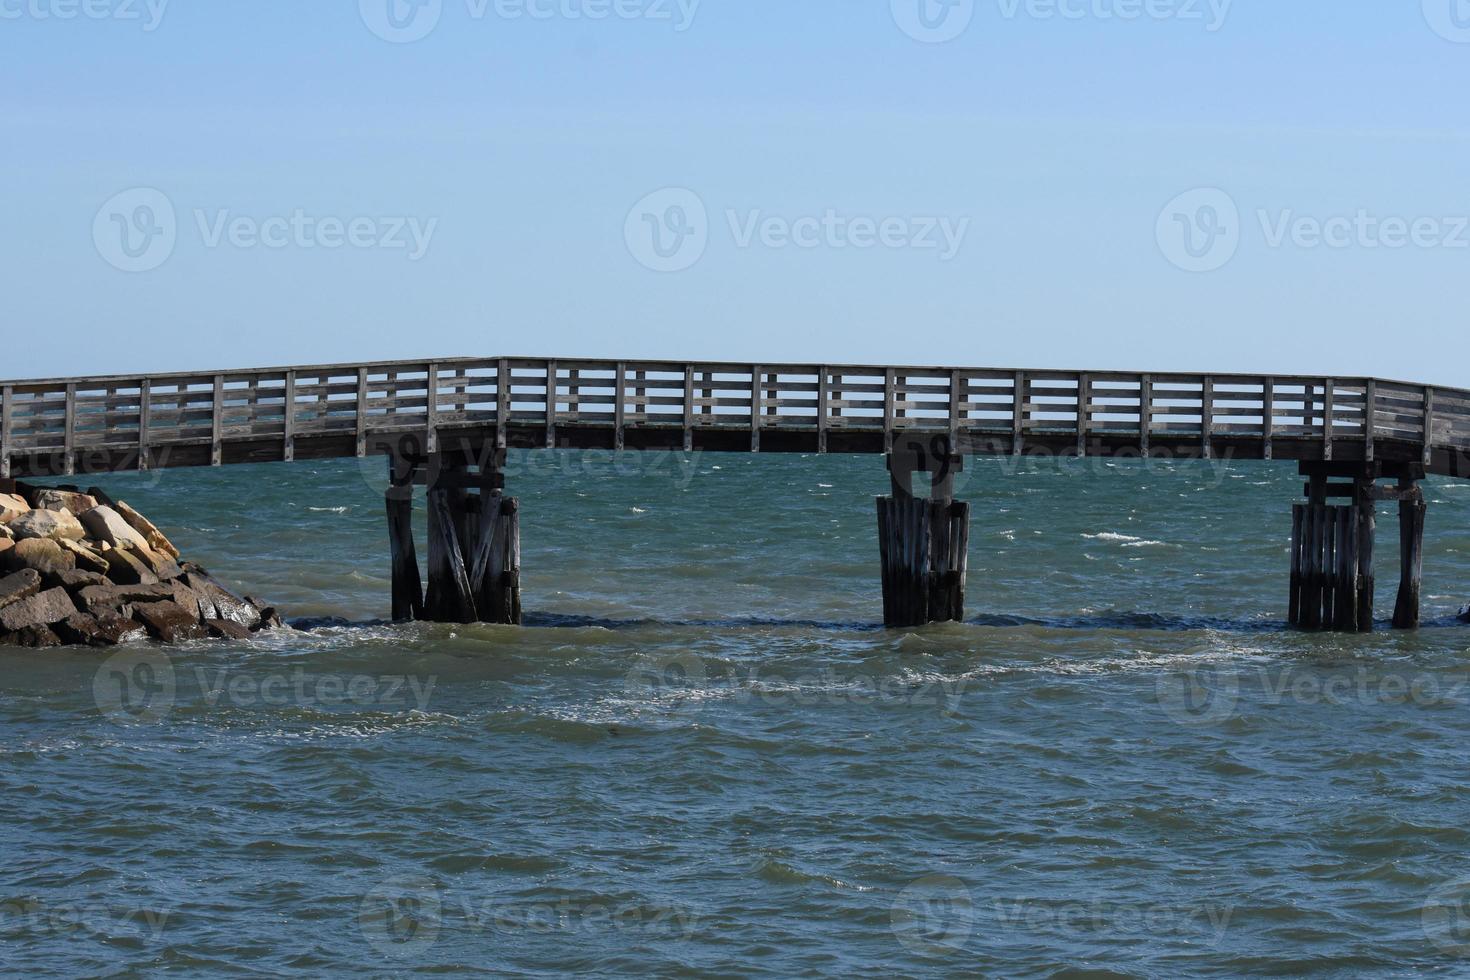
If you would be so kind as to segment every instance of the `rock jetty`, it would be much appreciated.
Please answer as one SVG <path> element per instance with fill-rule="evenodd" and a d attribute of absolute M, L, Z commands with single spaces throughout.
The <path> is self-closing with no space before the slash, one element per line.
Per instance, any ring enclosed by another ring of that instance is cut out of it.
<path fill-rule="evenodd" d="M 0 478 L 0 646 L 42 648 L 69 645 L 107 646 L 150 639 L 166 643 L 205 638 L 243 639 L 260 630 L 282 626 L 275 611 L 250 598 L 235 596 L 198 565 L 184 560 L 169 539 L 143 515 L 95 487 L 85 493 L 75 487 L 43 488 Z"/>

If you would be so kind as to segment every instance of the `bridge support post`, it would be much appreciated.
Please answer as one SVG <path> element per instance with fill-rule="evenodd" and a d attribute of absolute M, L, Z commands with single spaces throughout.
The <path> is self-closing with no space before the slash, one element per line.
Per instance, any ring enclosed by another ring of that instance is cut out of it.
<path fill-rule="evenodd" d="M 1301 471 L 1309 480 L 1305 491 L 1308 502 L 1293 506 L 1289 624 L 1306 629 L 1345 632 L 1369 632 L 1373 629 L 1375 508 L 1374 473 L 1370 468 L 1353 469 L 1329 464 L 1302 463 Z M 1348 477 L 1351 483 L 1329 484 L 1330 476 Z M 1341 506 L 1329 503 L 1332 498 L 1346 498 L 1350 502 Z"/>
<path fill-rule="evenodd" d="M 1412 476 L 1402 476 L 1399 482 L 1399 506 L 1401 577 L 1393 621 L 1394 629 L 1416 629 L 1420 626 L 1423 561 L 1423 541 L 1427 511 L 1427 506 L 1422 490 Z"/>
<path fill-rule="evenodd" d="M 954 454 L 947 435 L 928 441 L 898 435 L 887 459 L 893 495 L 876 499 L 877 509 L 885 627 L 898 628 L 963 619 L 964 611 L 969 524 L 969 504 L 953 500 L 954 474 L 962 469 L 962 457 Z M 913 473 L 924 472 L 930 476 L 931 494 L 927 499 L 913 495 Z"/>
<path fill-rule="evenodd" d="M 389 483 L 386 499 L 391 561 L 392 618 L 395 623 L 424 619 L 423 593 L 413 535 L 412 504 L 416 467 L 408 458 L 389 455 Z"/>
<path fill-rule="evenodd" d="M 393 617 L 395 621 L 421 620 L 469 624 L 477 622 L 516 625 L 521 624 L 519 512 L 518 501 L 503 496 L 503 450 L 492 450 L 490 456 L 476 461 L 469 453 L 396 454 L 391 456 L 388 506 L 393 575 Z M 412 494 L 414 485 L 427 486 L 428 526 L 428 577 L 426 594 L 422 593 L 412 531 Z"/>
<path fill-rule="evenodd" d="M 1397 502 L 1399 508 L 1401 576 L 1393 623 L 1399 630 L 1419 627 L 1424 525 L 1427 508 L 1419 482 L 1425 474 L 1422 465 L 1390 462 L 1337 463 L 1329 462 L 1302 462 L 1301 471 L 1308 479 L 1305 504 L 1294 505 L 1291 562 L 1290 624 L 1307 629 L 1368 632 L 1374 629 L 1376 508 L 1381 501 Z M 1386 477 L 1398 479 L 1397 487 L 1380 486 L 1378 481 Z M 1333 499 L 1348 499 L 1347 505 L 1332 505 Z M 1336 477 L 1352 482 L 1329 482 Z"/>

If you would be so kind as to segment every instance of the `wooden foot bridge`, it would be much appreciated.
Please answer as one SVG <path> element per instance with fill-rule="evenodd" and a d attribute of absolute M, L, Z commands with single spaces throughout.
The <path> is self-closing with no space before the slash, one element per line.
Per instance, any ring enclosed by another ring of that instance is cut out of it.
<path fill-rule="evenodd" d="M 896 627 L 963 617 L 969 505 L 953 500 L 953 475 L 968 454 L 1296 461 L 1305 477 L 1304 500 L 1293 508 L 1289 616 L 1302 628 L 1362 631 L 1372 629 L 1377 504 L 1399 504 L 1401 582 L 1394 624 L 1417 626 L 1426 504 L 1418 482 L 1428 474 L 1470 478 L 1470 391 L 1368 378 L 1126 373 L 933 367 L 655 362 L 511 357 L 323 365 L 265 369 L 0 382 L 0 479 L 384 455 L 391 479 L 387 495 L 395 619 L 520 622 L 519 506 L 504 493 L 503 452 L 509 448 L 885 454 L 893 493 L 877 502 L 885 622 Z M 429 489 L 428 594 L 421 587 L 412 531 L 412 491 L 417 484 Z M 913 474 L 927 474 L 928 497 L 915 492 Z"/>

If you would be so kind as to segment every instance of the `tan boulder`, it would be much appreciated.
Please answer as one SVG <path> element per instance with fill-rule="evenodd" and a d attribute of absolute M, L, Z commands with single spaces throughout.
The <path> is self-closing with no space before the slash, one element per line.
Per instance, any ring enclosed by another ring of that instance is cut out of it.
<path fill-rule="evenodd" d="M 107 577 L 116 583 L 127 585 L 147 585 L 158 584 L 160 580 L 148 568 L 133 552 L 119 549 L 114 549 L 104 553 L 104 559 L 108 565 Z"/>
<path fill-rule="evenodd" d="M 179 551 L 171 542 L 152 522 L 132 508 L 125 501 L 116 503 L 115 509 L 133 529 L 143 536 L 151 548 L 177 561 L 181 557 Z"/>
<path fill-rule="evenodd" d="M 36 491 L 35 496 L 36 508 L 55 511 L 64 510 L 78 516 L 98 506 L 98 501 L 92 496 L 78 492 L 51 488 Z"/>
<path fill-rule="evenodd" d="M 0 493 L 0 524 L 8 523 L 15 518 L 30 511 L 32 507 L 21 497 L 14 494 Z"/>
<path fill-rule="evenodd" d="M 33 538 L 82 540 L 87 534 L 76 517 L 65 511 L 32 510 L 9 521 L 9 527 L 18 541 Z"/>
<path fill-rule="evenodd" d="M 129 550 L 148 547 L 146 539 L 122 518 L 118 512 L 104 505 L 99 505 L 81 515 L 81 523 L 85 526 L 88 536 L 102 542 L 106 543 L 119 550 Z"/>
<path fill-rule="evenodd" d="M 39 538 L 30 538 L 18 541 L 4 556 L 6 567 L 12 570 L 33 569 L 44 575 L 76 569 L 76 558 L 57 542 L 49 539 Z"/>
<path fill-rule="evenodd" d="M 109 569 L 109 565 L 99 552 L 95 551 L 85 543 L 63 539 L 57 542 L 65 550 L 74 555 L 77 569 L 92 572 L 105 576 Z"/>
<path fill-rule="evenodd" d="M 0 569 L 4 569 L 8 564 L 7 552 L 13 550 L 15 543 L 13 539 L 9 538 L 0 537 Z"/>

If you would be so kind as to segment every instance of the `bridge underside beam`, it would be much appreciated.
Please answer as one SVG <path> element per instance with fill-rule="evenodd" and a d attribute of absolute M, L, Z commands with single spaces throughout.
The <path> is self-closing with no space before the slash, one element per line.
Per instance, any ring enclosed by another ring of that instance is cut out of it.
<path fill-rule="evenodd" d="M 227 439 L 216 454 L 208 442 L 154 443 L 145 454 L 134 448 L 80 448 L 69 454 L 62 451 L 16 451 L 10 458 L 14 477 L 58 477 L 73 473 L 95 473 L 285 461 L 286 453 L 280 437 Z M 783 425 L 760 429 L 759 451 L 769 453 L 885 454 L 892 440 L 912 433 L 928 440 L 936 432 L 855 427 L 818 431 L 816 426 Z M 750 453 L 752 442 L 749 426 L 731 425 L 688 430 L 678 426 L 629 426 L 622 431 L 622 449 Z M 1199 435 L 1152 432 L 1146 444 L 1137 433 L 1088 433 L 1084 443 L 1087 455 L 1123 459 L 1144 457 L 1187 460 L 1207 458 Z M 357 457 L 359 442 L 355 433 L 295 433 L 290 458 L 299 461 Z M 617 430 L 611 425 L 562 423 L 556 427 L 555 448 L 616 450 L 620 444 Z M 1019 443 L 1022 454 L 1043 457 L 1076 456 L 1079 442 L 1076 431 L 1042 432 L 1027 430 Z M 502 433 L 494 425 L 439 428 L 435 441 L 442 446 L 468 447 L 471 456 L 498 445 Z M 955 452 L 970 456 L 1013 456 L 1018 446 L 1012 434 L 960 431 Z M 1264 438 L 1215 434 L 1210 439 L 1210 458 L 1225 460 L 1268 459 Z M 1275 435 L 1269 458 L 1285 461 L 1326 461 L 1326 449 L 1321 438 Z M 1428 456 L 1427 472 L 1470 479 L 1470 454 L 1436 447 Z M 1425 460 L 1422 443 L 1378 439 L 1374 460 L 1407 463 Z M 546 426 L 511 424 L 503 431 L 505 447 L 529 449 L 547 448 Z M 366 454 L 390 452 L 405 438 L 401 433 L 367 433 L 361 438 Z M 1335 443 L 1331 459 L 1340 463 L 1366 463 L 1366 448 L 1360 443 Z M 421 431 L 413 436 L 420 443 L 427 438 Z"/>

